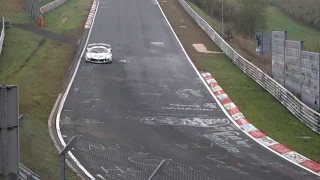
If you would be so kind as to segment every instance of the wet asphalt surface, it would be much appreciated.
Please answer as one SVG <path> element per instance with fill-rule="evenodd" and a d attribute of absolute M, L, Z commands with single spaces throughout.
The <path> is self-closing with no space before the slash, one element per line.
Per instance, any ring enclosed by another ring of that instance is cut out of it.
<path fill-rule="evenodd" d="M 219 179 L 263 179 L 267 180 L 288 179 L 300 179 L 307 180 L 316 179 L 315 175 L 275 155 L 248 137 L 231 122 L 223 112 L 191 65 L 154 0 L 100 0 L 99 7 L 88 43 L 107 43 L 111 45 L 113 50 L 113 64 L 99 64 L 85 63 L 83 56 L 80 65 L 61 113 L 61 132 L 66 142 L 74 135 L 81 135 L 102 144 L 104 150 L 111 147 L 146 153 L 160 159 L 167 158 L 190 167 L 189 171 L 195 169 Z M 90 152 L 87 157 L 84 153 L 74 153 L 82 165 L 97 179 L 131 179 L 145 179 L 159 162 L 151 165 L 149 174 L 144 176 L 137 176 L 140 172 L 132 170 L 132 160 L 131 156 L 124 155 L 116 159 L 124 163 L 112 166 L 107 155 L 114 156 L 96 148 L 89 147 L 91 143 L 83 143 L 87 145 L 81 150 Z M 101 158 L 93 157 L 92 154 L 101 154 Z M 120 176 L 114 177 L 109 176 L 115 172 Z M 143 159 L 141 164 L 148 165 Z M 189 179 L 196 179 L 191 175 Z"/>

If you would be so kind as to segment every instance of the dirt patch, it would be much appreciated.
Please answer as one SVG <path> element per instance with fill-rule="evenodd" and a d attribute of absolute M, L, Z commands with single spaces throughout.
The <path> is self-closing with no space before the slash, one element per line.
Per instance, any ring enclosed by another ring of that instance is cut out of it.
<path fill-rule="evenodd" d="M 208 51 L 205 45 L 203 44 L 194 44 L 192 45 L 198 52 L 205 53 L 211 53 L 215 54 L 224 53 L 222 52 L 212 51 Z"/>
<path fill-rule="evenodd" d="M 193 61 L 195 61 L 194 60 L 193 56 L 197 55 L 201 55 L 203 53 L 199 53 L 192 45 L 192 44 L 196 44 L 199 42 L 206 44 L 210 43 L 210 37 L 206 34 L 203 31 L 182 7 L 177 0 L 166 0 L 166 2 L 162 1 L 158 1 L 161 6 L 172 27 L 179 38 L 185 49 L 191 57 Z M 186 26 L 189 28 L 182 28 L 179 26 Z"/>
<path fill-rule="evenodd" d="M 62 22 L 64 22 L 69 18 L 66 17 L 62 19 Z"/>
<path fill-rule="evenodd" d="M 63 23 L 67 20 L 70 13 L 69 11 L 66 11 L 61 17 L 60 19 L 62 23 Z"/>
<path fill-rule="evenodd" d="M 46 41 L 46 38 L 42 39 L 39 43 L 37 47 L 27 58 L 23 64 L 14 71 L 12 75 L 9 76 L 12 77 L 14 76 L 22 70 L 25 66 L 32 58 L 38 50 L 38 49 L 42 47 Z"/>
<path fill-rule="evenodd" d="M 78 40 L 72 37 L 59 34 L 55 33 L 51 31 L 34 26 L 33 26 L 26 24 L 14 24 L 13 26 L 20 29 L 32 32 L 39 35 L 49 39 L 51 39 L 59 41 L 72 45 L 77 45 Z"/>

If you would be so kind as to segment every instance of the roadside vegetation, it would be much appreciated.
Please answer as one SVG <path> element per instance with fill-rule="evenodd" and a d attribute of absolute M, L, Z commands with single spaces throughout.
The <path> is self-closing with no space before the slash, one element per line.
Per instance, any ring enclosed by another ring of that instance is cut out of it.
<path fill-rule="evenodd" d="M 232 45 L 238 49 L 244 57 L 259 67 L 262 66 L 262 59 L 255 54 L 255 44 L 254 33 L 258 31 L 285 30 L 288 31 L 288 38 L 291 40 L 295 40 L 304 41 L 304 46 L 306 51 L 320 52 L 320 31 L 314 28 L 320 21 L 320 16 L 317 7 L 320 7 L 319 1 L 315 0 L 300 1 L 298 0 L 273 0 L 269 1 L 261 0 L 229 0 L 224 2 L 224 30 L 223 34 L 225 39 L 229 41 Z M 210 22 L 217 32 L 221 34 L 222 0 L 189 0 L 191 6 L 201 11 L 204 18 Z M 271 57 L 267 57 L 264 65 L 265 72 L 270 74 L 270 69 Z M 310 22 L 312 21 L 314 25 L 310 26 L 311 24 L 305 22 Z M 288 11 L 287 15 L 282 12 Z M 304 21 L 308 26 L 303 24 Z M 307 10 L 312 7 L 309 12 Z"/>
<path fill-rule="evenodd" d="M 194 51 L 186 50 L 200 71 L 207 71 L 211 73 L 239 108 L 249 120 L 253 124 L 259 129 L 264 132 L 277 141 L 315 161 L 320 162 L 320 136 L 311 130 L 301 122 L 271 95 L 262 88 L 241 71 L 237 66 L 233 64 L 227 56 L 223 54 L 203 55 L 198 55 Z M 298 40 L 302 40 L 308 45 L 320 37 L 320 32 L 313 28 L 296 21 L 285 14 L 278 8 L 267 4 L 266 9 L 267 14 L 266 19 L 267 25 L 264 29 L 265 31 L 278 30 L 288 30 L 289 39 Z M 221 23 L 219 19 L 211 16 L 203 11 L 189 0 L 188 4 L 214 28 L 217 32 L 221 32 Z M 237 42 L 235 37 L 228 43 L 238 52 L 261 68 L 261 62 L 251 53 L 242 47 L 242 44 Z M 192 46 L 192 38 L 184 39 L 185 35 L 181 34 L 181 39 L 185 47 Z M 253 41 L 245 38 L 240 34 L 241 38 L 246 40 L 246 47 L 253 50 L 255 46 Z M 175 31 L 179 34 L 182 30 L 176 27 Z M 210 47 L 208 42 L 205 42 L 206 46 Z M 207 37 L 210 42 L 214 44 L 211 39 Z M 199 43 L 201 40 L 193 40 Z"/>
<path fill-rule="evenodd" d="M 270 0 L 270 5 L 272 5 L 278 7 L 285 13 L 296 20 L 319 30 L 320 30 L 320 13 L 319 9 L 320 5 L 320 1 L 318 0 L 302 0 L 304 1 L 298 0 Z"/>
<path fill-rule="evenodd" d="M 224 34 L 228 36 L 228 38 L 232 38 L 235 33 L 245 36 L 250 36 L 254 35 L 257 29 L 262 29 L 266 27 L 266 10 L 268 2 L 264 0 L 229 0 L 227 1 L 223 1 L 224 3 L 223 11 L 224 15 L 224 22 L 227 24 Z M 194 4 L 201 9 L 208 15 L 212 17 L 217 17 L 220 21 L 222 18 L 222 0 L 209 0 L 211 1 L 205 0 L 206 1 L 200 0 L 189 0 Z"/>
<path fill-rule="evenodd" d="M 315 29 L 310 26 L 303 24 L 300 22 L 283 13 L 280 9 L 274 6 L 268 6 L 267 10 L 268 14 L 267 22 L 267 26 L 268 27 L 263 30 L 271 32 L 273 30 L 287 30 L 288 32 L 288 39 L 293 40 L 299 40 L 304 41 L 304 49 L 310 51 L 316 52 L 320 52 L 320 30 Z M 317 16 L 320 18 L 320 15 Z"/>
<path fill-rule="evenodd" d="M 0 84 L 18 85 L 19 89 L 19 112 L 25 114 L 29 114 L 29 118 L 22 122 L 20 128 L 20 162 L 40 176 L 43 179 L 59 179 L 59 154 L 57 150 L 54 146 L 48 132 L 48 118 L 64 82 L 69 72 L 69 68 L 73 61 L 77 46 L 77 41 L 81 36 L 93 1 L 83 0 L 70 0 L 56 9 L 51 11 L 44 15 L 45 22 L 45 27 L 41 30 L 38 24 L 26 12 L 24 8 L 25 0 L 5 0 L 0 7 L 0 16 L 5 16 L 5 19 L 9 19 L 12 27 L 5 29 L 6 34 L 2 54 L 0 57 Z M 67 175 L 67 179 L 78 179 L 77 175 L 68 168 Z M 60 41 L 60 37 L 68 37 L 71 41 Z M 53 0 L 46 0 L 42 2 L 45 3 L 51 2 Z"/>

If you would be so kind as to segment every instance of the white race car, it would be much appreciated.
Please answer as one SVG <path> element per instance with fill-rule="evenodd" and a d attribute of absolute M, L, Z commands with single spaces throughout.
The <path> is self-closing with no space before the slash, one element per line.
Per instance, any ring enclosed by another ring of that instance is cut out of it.
<path fill-rule="evenodd" d="M 109 44 L 101 43 L 91 43 L 93 44 L 88 44 L 85 58 L 86 62 L 101 63 L 112 63 L 112 50 L 110 45 Z"/>

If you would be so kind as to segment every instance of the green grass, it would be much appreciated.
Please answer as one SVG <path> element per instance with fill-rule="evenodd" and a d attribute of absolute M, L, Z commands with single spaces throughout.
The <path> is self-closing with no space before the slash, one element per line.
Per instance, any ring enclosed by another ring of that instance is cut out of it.
<path fill-rule="evenodd" d="M 9 3 L 5 3 L 5 7 L 10 7 L 11 9 L 5 12 L 6 17 L 14 25 L 10 28 L 6 29 L 6 35 L 2 54 L 0 57 L 0 82 L 3 84 L 9 84 L 18 85 L 19 89 L 19 109 L 20 113 L 29 114 L 30 118 L 23 122 L 20 128 L 20 161 L 29 168 L 44 179 L 59 179 L 59 159 L 58 152 L 54 146 L 48 132 L 47 122 L 49 115 L 62 86 L 69 67 L 74 57 L 75 47 L 68 44 L 40 36 L 32 32 L 22 30 L 13 26 L 17 23 L 22 23 L 34 26 L 38 26 L 30 16 L 23 11 L 23 4 L 21 0 L 14 0 Z M 81 37 L 92 1 L 82 0 L 70 0 L 60 7 L 46 14 L 47 18 L 45 22 L 46 28 L 54 32 L 75 37 Z M 79 179 L 75 173 L 71 169 L 67 168 L 67 179 Z M 62 24 L 62 17 L 67 17 L 72 23 L 66 21 L 67 25 Z"/>
<path fill-rule="evenodd" d="M 52 13 L 48 12 L 50 13 L 44 15 L 44 19 L 45 29 L 59 33 L 61 33 L 69 35 L 73 35 L 76 27 L 83 26 L 83 29 L 85 23 L 87 19 L 83 16 L 87 16 L 89 11 L 90 11 L 92 3 L 92 1 L 84 0 L 69 0 L 67 3 L 60 7 L 51 11 Z"/>
<path fill-rule="evenodd" d="M 305 49 L 311 51 L 320 52 L 320 47 L 313 47 L 315 42 L 316 43 L 320 46 L 320 31 L 317 30 L 311 27 L 305 25 L 291 18 L 287 15 L 281 12 L 282 11 L 278 8 L 273 6 L 269 6 L 267 10 L 268 16 L 267 15 L 268 24 L 268 28 L 264 30 L 270 32 L 273 30 L 277 30 L 281 31 L 285 30 L 288 31 L 288 39 L 292 40 L 303 41 L 304 41 L 305 45 Z"/>
<path fill-rule="evenodd" d="M 199 59 L 195 59 L 198 69 L 210 72 L 215 78 L 241 111 L 252 124 L 272 138 L 292 149 L 320 163 L 320 136 L 314 132 L 302 123 L 280 103 L 271 95 L 246 75 L 235 65 L 230 60 L 225 54 L 217 54 L 213 56 L 201 57 Z M 314 29 L 304 26 L 301 24 L 291 20 L 276 23 L 276 18 L 283 19 L 286 15 L 278 11 L 279 14 L 274 14 L 274 17 L 270 17 L 273 21 L 271 25 L 273 30 L 283 30 L 284 27 L 290 27 L 295 30 L 299 36 L 295 37 L 293 32 L 290 36 L 291 31 L 288 29 L 289 38 L 294 39 L 314 39 L 319 37 L 318 32 L 314 31 Z M 192 3 L 188 2 L 195 11 L 207 21 L 210 17 L 204 14 L 199 8 L 195 7 Z M 215 29 L 219 29 L 221 27 L 217 27 L 218 22 L 214 19 L 210 18 L 209 24 Z M 300 34 L 297 32 L 305 30 L 309 34 Z M 300 138 L 305 136 L 310 137 L 309 139 Z M 285 23 L 290 24 L 284 26 Z M 239 47 L 233 47 L 236 49 Z"/>
<path fill-rule="evenodd" d="M 302 123 L 271 95 L 246 75 L 223 54 L 217 54 L 215 58 L 208 58 L 202 59 L 198 69 L 203 69 L 211 73 L 244 115 L 248 118 L 250 122 L 259 129 L 264 132 L 277 141 L 318 162 L 320 162 L 320 136 L 311 130 Z M 312 137 L 309 139 L 302 139 L 303 136 Z"/>
<path fill-rule="evenodd" d="M 23 30 L 13 28 L 7 31 L 7 35 L 4 43 L 6 45 L 4 49 L 3 54 L 0 59 L 0 75 L 1 73 L 0 82 L 8 84 L 18 84 L 20 91 L 20 107 L 22 112 L 30 114 L 35 118 L 45 120 L 47 119 L 62 84 L 61 80 L 65 74 L 65 70 L 68 69 L 73 57 L 73 47 L 67 44 L 63 44 L 54 40 L 46 39 L 43 45 L 39 47 L 39 42 L 45 38 Z M 17 34 L 21 34 L 26 38 L 22 38 L 19 36 L 14 36 Z M 17 47 L 21 48 L 23 51 L 17 51 Z M 59 54 L 59 58 L 57 58 L 57 54 Z"/>
<path fill-rule="evenodd" d="M 6 33 L 4 44 L 3 53 L 0 57 L 1 58 L 0 65 L 0 79 L 3 83 L 3 81 L 7 82 L 17 69 L 25 63 L 25 61 L 30 54 L 37 49 L 37 47 L 42 37 L 30 32 L 21 30 L 14 27 L 13 27 L 9 29 L 5 29 L 5 33 Z M 17 45 L 23 50 L 19 51 L 16 49 Z M 22 39 L 20 36 L 16 36 L 16 34 L 19 34 L 24 37 Z"/>

